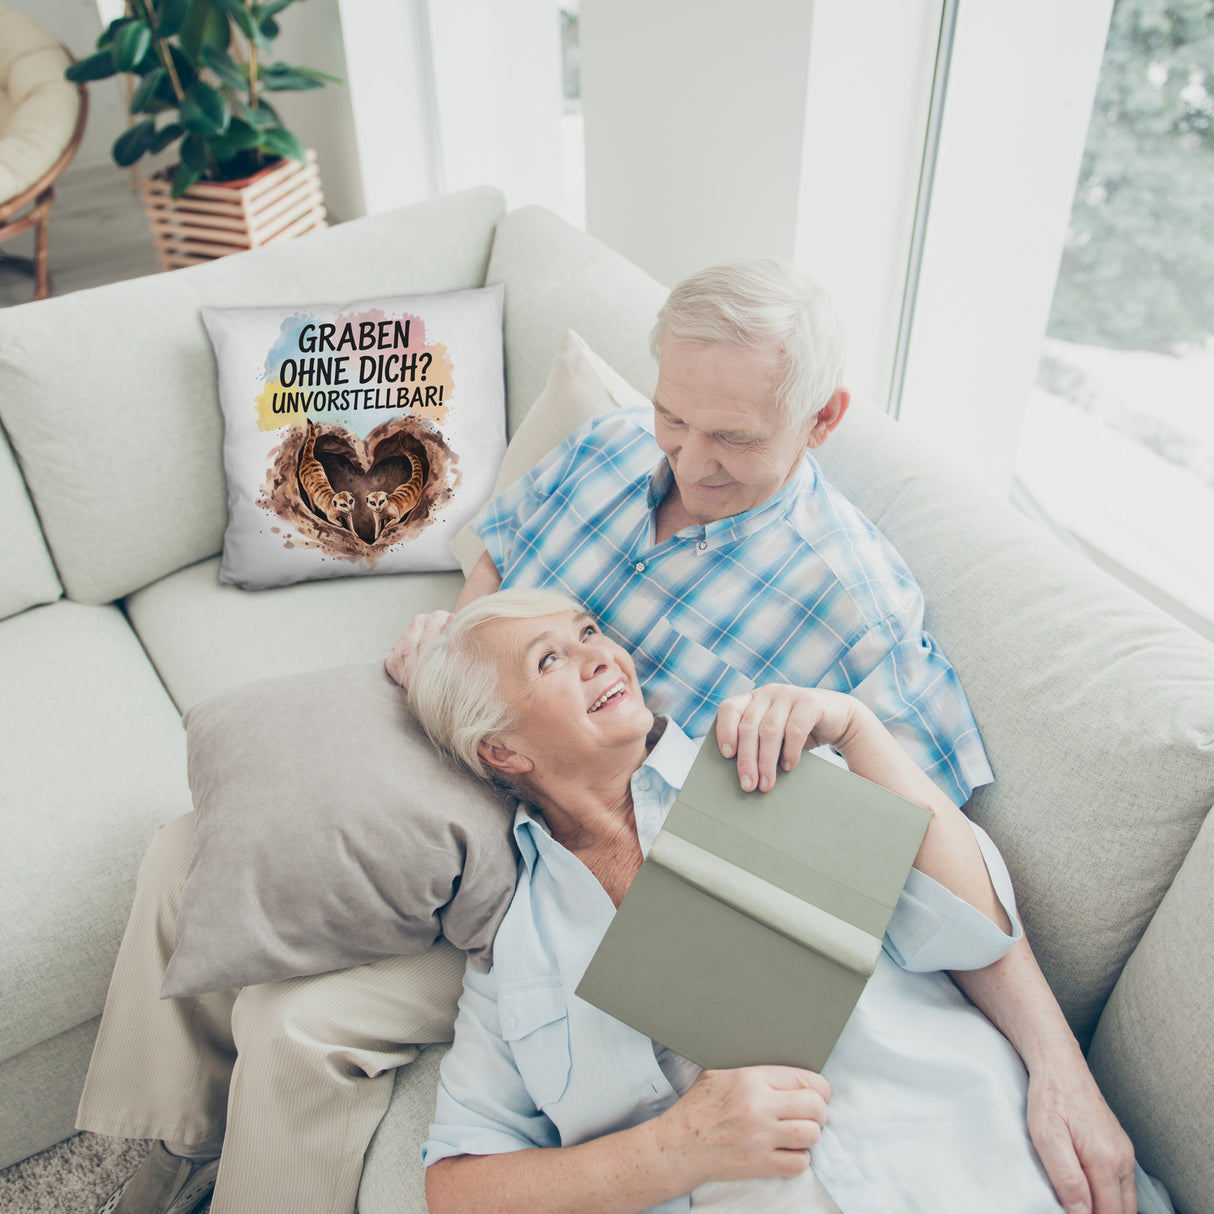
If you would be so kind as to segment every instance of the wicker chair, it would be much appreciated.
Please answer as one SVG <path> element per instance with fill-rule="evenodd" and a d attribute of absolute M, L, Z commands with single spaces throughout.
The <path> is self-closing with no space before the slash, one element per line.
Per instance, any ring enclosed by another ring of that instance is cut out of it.
<path fill-rule="evenodd" d="M 48 30 L 30 16 L 0 4 L 0 244 L 32 228 L 35 232 L 34 258 L 4 257 L 4 264 L 18 264 L 34 273 L 36 299 L 47 298 L 51 290 L 48 251 L 48 219 L 54 195 L 53 184 L 79 149 L 87 114 L 87 93 L 84 87 L 65 80 L 64 73 L 72 58 Z"/>

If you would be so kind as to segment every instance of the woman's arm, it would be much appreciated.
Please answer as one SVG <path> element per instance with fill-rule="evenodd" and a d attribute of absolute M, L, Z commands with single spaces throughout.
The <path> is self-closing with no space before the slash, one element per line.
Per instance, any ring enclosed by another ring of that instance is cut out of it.
<path fill-rule="evenodd" d="M 775 683 L 724 701 L 717 717 L 717 741 L 725 757 L 736 755 L 742 789 L 766 791 L 773 786 L 778 768 L 789 771 L 796 766 L 804 749 L 822 745 L 832 745 L 846 760 L 851 771 L 927 808 L 933 816 L 914 862 L 916 867 L 983 913 L 1006 934 L 1013 927 L 993 887 L 979 847 L 966 817 L 917 765 L 867 707 L 852 695 Z"/>
<path fill-rule="evenodd" d="M 762 1066 L 702 1073 L 685 1095 L 657 1118 L 576 1146 L 519 1150 L 495 1155 L 461 1155 L 440 1160 L 426 1170 L 426 1197 L 431 1214 L 492 1210 L 497 1214 L 566 1214 L 634 1214 L 709 1181 L 798 1175 L 809 1166 L 809 1149 L 820 1139 L 830 1087 L 818 1074 L 789 1067 Z"/>

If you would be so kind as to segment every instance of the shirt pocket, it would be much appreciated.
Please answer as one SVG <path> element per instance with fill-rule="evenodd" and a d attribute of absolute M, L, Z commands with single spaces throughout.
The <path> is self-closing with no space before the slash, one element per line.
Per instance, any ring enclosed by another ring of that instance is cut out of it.
<path fill-rule="evenodd" d="M 754 680 L 672 625 L 666 617 L 657 620 L 645 636 L 638 650 L 649 659 L 650 668 L 641 679 L 646 691 L 646 702 L 654 711 L 667 713 L 677 720 L 687 705 L 694 706 L 693 719 L 706 712 L 710 724 L 716 706 L 726 698 L 753 690 Z M 689 728 L 681 719 L 680 724 L 692 735 L 706 732 L 706 728 Z"/>
<path fill-rule="evenodd" d="M 538 1108 L 544 1109 L 560 1100 L 568 1087 L 571 1065 L 568 1009 L 559 977 L 512 984 L 498 992 L 502 1035 L 510 1047 L 523 1082 Z"/>

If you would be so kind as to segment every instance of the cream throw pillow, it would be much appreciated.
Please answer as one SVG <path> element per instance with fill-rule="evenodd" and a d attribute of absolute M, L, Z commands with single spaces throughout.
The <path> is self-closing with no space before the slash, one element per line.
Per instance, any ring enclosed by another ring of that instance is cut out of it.
<path fill-rule="evenodd" d="M 531 469 L 566 437 L 585 422 L 614 408 L 651 405 L 649 401 L 599 357 L 575 331 L 569 330 L 564 335 L 544 389 L 522 421 L 507 448 L 491 497 L 495 497 Z M 467 577 L 487 549 L 469 524 L 463 528 L 451 542 L 451 549 Z"/>

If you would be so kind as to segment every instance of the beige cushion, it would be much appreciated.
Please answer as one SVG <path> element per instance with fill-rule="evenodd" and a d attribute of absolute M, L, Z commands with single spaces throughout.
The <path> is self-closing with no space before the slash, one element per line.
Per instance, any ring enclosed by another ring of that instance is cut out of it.
<path fill-rule="evenodd" d="M 177 922 L 177 939 L 162 988 L 164 996 L 193 994 L 336 970 L 428 948 L 440 934 L 487 965 L 496 929 L 514 893 L 516 862 L 511 836 L 514 803 L 482 780 L 443 760 L 414 719 L 400 690 L 378 662 L 262 681 L 222 693 L 194 707 L 186 716 L 190 786 L 196 810 L 193 855 Z"/>
<path fill-rule="evenodd" d="M 584 422 L 610 409 L 650 403 L 610 367 L 571 329 L 563 337 L 544 390 L 522 420 L 510 441 L 491 495 L 496 496 L 532 468 L 570 433 Z M 466 576 L 487 549 L 468 524 L 451 542 L 451 551 L 459 561 Z"/>
<path fill-rule="evenodd" d="M 12 198 L 31 186 L 53 166 L 70 142 L 75 129 L 80 103 L 78 88 L 63 77 L 70 60 L 51 33 L 28 15 L 0 6 L 0 81 L 4 95 L 0 105 L 0 202 Z"/>
<path fill-rule="evenodd" d="M 1198 838 L 1116 985 L 1096 1031 L 1089 1057 L 1095 1076 L 1133 1141 L 1144 1168 L 1165 1179 L 1177 1207 L 1188 1212 L 1214 1208 L 1214 1038 L 1210 1032 L 1214 999 L 1214 816 L 1208 816 Z"/>
<path fill-rule="evenodd" d="M 131 903 L 136 869 L 156 826 L 191 808 L 185 774 L 185 737 L 179 717 L 119 609 L 60 602 L 7 619 L 0 628 L 0 661 L 5 693 L 0 699 L 0 828 L 11 872 L 0 884 L 0 967 L 5 997 L 0 1003 L 0 1058 L 7 1058 L 99 1014 Z"/>
<path fill-rule="evenodd" d="M 0 433 L 0 518 L 4 519 L 3 576 L 0 580 L 0 619 L 40 604 L 50 603 L 59 598 L 62 591 L 19 469 L 6 439 Z"/>
<path fill-rule="evenodd" d="M 668 291 L 624 257 L 540 207 L 526 207 L 510 212 L 497 227 L 487 281 L 506 283 L 506 302 L 504 318 L 508 430 L 512 436 L 530 406 L 541 393 L 563 335 L 572 328 L 627 381 L 648 397 L 656 381 L 656 365 L 648 351 L 649 332 Z"/>
<path fill-rule="evenodd" d="M 322 282 L 328 297 L 338 301 L 401 293 L 427 293 L 482 285 L 493 227 L 504 206 L 499 192 L 481 188 L 369 218 L 204 265 L 10 308 L 0 312 L 0 416 L 20 459 L 63 583 L 72 599 L 105 603 L 219 551 L 227 513 L 214 359 L 199 314 L 200 306 L 268 306 L 313 301 Z"/>
<path fill-rule="evenodd" d="M 417 613 L 452 608 L 464 581 L 461 572 L 389 575 L 378 578 L 318 582 L 251 593 L 218 583 L 219 559 L 215 558 L 183 569 L 131 596 L 125 603 L 131 622 L 175 703 L 183 713 L 207 696 L 252 680 L 358 662 L 381 662 L 405 626 Z"/>
<path fill-rule="evenodd" d="M 961 677 L 995 772 L 995 782 L 977 791 L 968 808 L 1002 848 L 1014 880 L 1027 934 L 1081 1041 L 1087 1041 L 1115 982 L 1190 847 L 1214 794 L 1214 647 L 1055 542 L 1000 501 L 983 493 L 884 416 L 856 408 L 819 452 L 825 474 L 879 526 L 903 555 L 925 591 L 927 628 L 939 641 Z"/>

